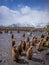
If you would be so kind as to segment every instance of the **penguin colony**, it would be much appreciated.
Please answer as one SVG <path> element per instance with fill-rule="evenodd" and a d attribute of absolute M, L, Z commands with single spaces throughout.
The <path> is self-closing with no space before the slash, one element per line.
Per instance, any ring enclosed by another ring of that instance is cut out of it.
<path fill-rule="evenodd" d="M 48 34 L 44 35 L 45 34 L 41 34 L 40 37 L 35 36 L 33 37 L 32 38 L 32 42 L 28 36 L 26 40 L 27 41 L 21 40 L 20 41 L 18 44 L 18 46 L 16 46 L 16 43 L 14 37 L 14 33 L 13 35 L 12 31 L 10 32 L 11 36 L 11 42 L 12 50 L 11 48 L 12 52 L 12 56 L 13 60 L 19 61 L 20 56 L 22 56 L 22 53 L 25 52 L 25 55 L 27 59 L 32 59 L 33 57 L 33 50 L 34 46 L 37 50 L 37 51 L 41 51 L 44 50 L 44 47 L 48 47 L 49 49 L 49 31 Z M 25 38 L 25 33 L 21 36 L 24 38 Z M 0 34 L 2 34 L 2 31 L 0 31 Z M 8 33 L 8 31 L 5 31 L 5 33 Z M 18 33 L 20 33 L 19 30 Z"/>
<path fill-rule="evenodd" d="M 39 38 L 35 36 L 31 39 L 33 40 L 31 42 L 29 37 L 27 37 L 26 41 L 22 40 L 19 42 L 18 46 L 15 45 L 15 40 L 13 40 L 14 36 L 13 33 L 11 37 L 12 39 L 12 56 L 13 60 L 14 60 L 18 61 L 19 59 L 19 58 L 23 52 L 24 50 L 25 52 L 25 56 L 26 54 L 27 59 L 32 59 L 33 55 L 33 49 L 34 45 L 35 47 L 38 51 L 40 51 L 44 48 L 42 47 L 49 47 L 49 34 L 45 35 L 42 34 L 40 37 L 41 38 Z M 23 36 L 24 37 L 25 37 L 24 33 Z"/>

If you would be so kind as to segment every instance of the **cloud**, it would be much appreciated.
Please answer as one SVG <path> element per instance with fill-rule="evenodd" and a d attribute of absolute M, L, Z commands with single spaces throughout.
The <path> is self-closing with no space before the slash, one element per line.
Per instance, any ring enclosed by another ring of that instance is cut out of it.
<path fill-rule="evenodd" d="M 36 27 L 38 26 L 43 27 L 48 23 L 49 23 L 49 11 L 45 10 L 39 10 L 31 8 L 27 6 L 25 6 L 17 10 L 12 10 L 5 6 L 0 6 L 0 25 L 3 25 L 1 24 L 6 25 L 15 24 L 19 23 L 27 25 L 26 24 L 32 25 Z"/>

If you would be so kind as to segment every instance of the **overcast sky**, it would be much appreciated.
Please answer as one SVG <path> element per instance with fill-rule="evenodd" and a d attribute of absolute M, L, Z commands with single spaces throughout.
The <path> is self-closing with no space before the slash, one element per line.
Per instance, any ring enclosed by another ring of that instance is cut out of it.
<path fill-rule="evenodd" d="M 34 26 L 37 27 L 37 26 L 42 27 L 49 23 L 49 0 L 0 0 L 0 25 L 8 25 L 20 23 L 23 24 L 29 24 Z"/>

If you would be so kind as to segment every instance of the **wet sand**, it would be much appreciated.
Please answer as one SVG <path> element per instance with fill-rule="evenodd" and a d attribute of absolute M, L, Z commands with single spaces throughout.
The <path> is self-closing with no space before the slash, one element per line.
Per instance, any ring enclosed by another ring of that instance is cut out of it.
<path fill-rule="evenodd" d="M 19 62 L 17 62 L 13 61 L 11 51 L 11 47 L 12 49 L 11 44 L 11 37 L 10 30 L 8 33 L 4 33 L 4 30 L 2 35 L 1 33 L 0 36 L 0 65 L 49 65 L 49 55 L 46 56 L 45 54 L 49 51 L 49 49 L 47 50 L 41 51 L 43 52 L 38 52 L 35 48 L 34 46 L 33 50 L 34 48 L 33 55 L 33 56 L 31 60 L 28 60 L 25 56 L 21 56 L 21 60 L 20 58 Z M 13 31 L 14 36 L 16 43 L 17 46 L 19 42 L 19 41 L 23 39 L 23 40 L 27 40 L 25 39 L 29 36 L 30 37 L 30 41 L 34 35 L 40 36 L 42 34 L 39 32 L 32 32 L 32 35 L 31 36 L 27 35 L 30 33 L 27 34 L 27 32 L 25 32 L 25 37 L 22 37 L 22 36 L 24 33 L 24 31 L 22 31 L 19 33 L 16 32 L 18 31 Z"/>

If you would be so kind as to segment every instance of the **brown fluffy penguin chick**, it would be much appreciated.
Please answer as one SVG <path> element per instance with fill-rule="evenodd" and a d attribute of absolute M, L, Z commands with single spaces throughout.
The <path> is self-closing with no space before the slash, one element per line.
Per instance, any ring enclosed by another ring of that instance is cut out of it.
<path fill-rule="evenodd" d="M 46 46 L 46 39 L 43 39 L 42 46 Z"/>
<path fill-rule="evenodd" d="M 35 44 L 36 42 L 37 44 L 37 38 L 35 37 L 33 37 L 32 42 L 33 47 Z"/>
<path fill-rule="evenodd" d="M 49 37 L 47 35 L 46 38 L 46 46 L 49 47 Z"/>
<path fill-rule="evenodd" d="M 0 34 L 2 34 L 2 31 L 0 31 Z"/>
<path fill-rule="evenodd" d="M 42 42 L 41 41 L 37 44 L 36 49 L 40 51 L 41 49 L 42 51 Z"/>
<path fill-rule="evenodd" d="M 33 50 L 33 46 L 30 46 L 26 53 L 26 55 L 28 59 L 32 59 Z"/>
<path fill-rule="evenodd" d="M 30 42 L 30 38 L 28 36 L 26 42 Z"/>
<path fill-rule="evenodd" d="M 46 41 L 48 41 L 49 39 L 48 35 L 47 37 L 46 35 Z"/>
<path fill-rule="evenodd" d="M 49 31 L 47 34 L 49 35 Z"/>
<path fill-rule="evenodd" d="M 12 40 L 14 37 L 13 33 L 11 36 Z"/>
<path fill-rule="evenodd" d="M 15 40 L 12 40 L 12 48 L 15 44 Z"/>
<path fill-rule="evenodd" d="M 49 47 L 49 40 L 47 41 L 46 42 L 46 46 Z"/>
<path fill-rule="evenodd" d="M 40 41 L 38 42 L 43 42 L 44 38 L 40 38 Z"/>
<path fill-rule="evenodd" d="M 42 33 L 41 36 L 41 38 L 44 38 L 45 37 Z"/>
<path fill-rule="evenodd" d="M 18 51 L 21 56 L 22 49 L 22 45 L 23 41 L 21 40 L 18 46 Z"/>
<path fill-rule="evenodd" d="M 43 38 L 40 38 L 40 40 L 36 47 L 37 50 L 41 50 L 43 45 Z"/>
<path fill-rule="evenodd" d="M 12 57 L 14 61 L 18 61 L 19 57 L 19 54 L 17 49 L 14 45 L 14 47 L 12 47 Z"/>
<path fill-rule="evenodd" d="M 32 40 L 32 44 L 34 47 L 35 43 L 35 40 L 33 38 Z"/>
<path fill-rule="evenodd" d="M 26 45 L 26 52 L 30 46 L 30 42 L 27 42 Z"/>
<path fill-rule="evenodd" d="M 25 33 L 24 32 L 23 37 L 25 37 Z"/>
<path fill-rule="evenodd" d="M 23 40 L 22 46 L 22 50 L 25 50 L 26 46 L 26 42 L 24 41 Z"/>

